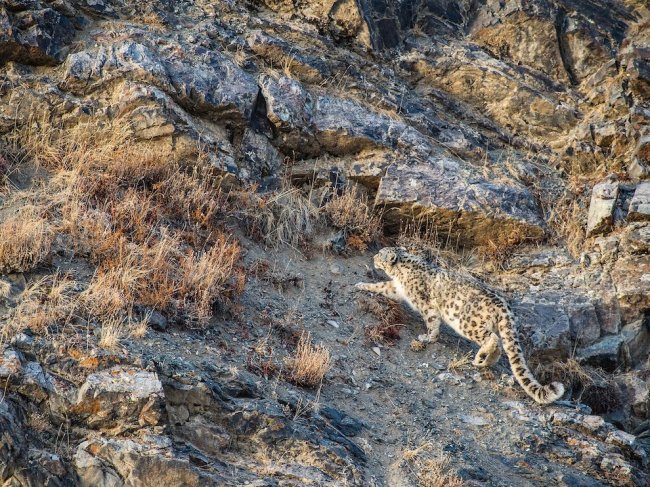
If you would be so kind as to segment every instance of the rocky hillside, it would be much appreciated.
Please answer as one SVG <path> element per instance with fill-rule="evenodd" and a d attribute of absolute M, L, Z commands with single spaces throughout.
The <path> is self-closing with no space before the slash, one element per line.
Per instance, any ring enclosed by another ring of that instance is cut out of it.
<path fill-rule="evenodd" d="M 548 486 L 649 485 L 650 463 L 650 10 L 644 0 L 419 0 L 236 1 L 0 0 L 0 479 L 5 486 L 405 485 Z M 405 245 L 448 267 L 478 277 L 508 296 L 518 316 L 531 367 L 543 381 L 562 380 L 568 390 L 562 402 L 538 407 L 515 385 L 505 358 L 486 374 L 470 366 L 476 347 L 450 332 L 428 347 L 414 339 L 425 329 L 419 318 L 394 303 L 355 291 L 355 282 L 383 278 L 371 268 L 371 257 L 382 245 Z"/>

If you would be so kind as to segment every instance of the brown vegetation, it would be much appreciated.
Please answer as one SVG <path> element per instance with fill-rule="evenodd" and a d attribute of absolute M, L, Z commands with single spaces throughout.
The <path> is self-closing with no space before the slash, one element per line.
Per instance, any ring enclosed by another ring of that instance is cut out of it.
<path fill-rule="evenodd" d="M 30 206 L 20 208 L 17 214 L 6 219 L 0 226 L 0 272 L 4 273 L 17 272 L 24 272 L 30 270 L 45 260 L 49 254 L 53 239 L 53 233 L 47 221 L 39 213 L 37 208 Z"/>
<path fill-rule="evenodd" d="M 331 365 L 331 360 L 330 353 L 326 348 L 321 345 L 316 345 L 312 344 L 309 334 L 303 332 L 298 343 L 294 354 L 285 359 L 288 380 L 294 384 L 306 387 L 314 387 L 321 384 Z"/>
<path fill-rule="evenodd" d="M 418 487 L 462 487 L 465 483 L 450 469 L 449 462 L 449 458 L 445 455 L 441 453 L 437 454 L 432 454 L 433 444 L 428 441 L 415 448 L 405 450 L 402 455 L 403 463 L 407 466 L 411 473 L 416 479 Z"/>
<path fill-rule="evenodd" d="M 381 213 L 374 211 L 370 205 L 367 197 L 354 189 L 346 189 L 341 195 L 335 194 L 322 206 L 322 212 L 327 221 L 334 227 L 342 231 L 347 245 L 352 248 L 362 251 L 367 250 L 369 244 L 378 240 L 382 234 Z"/>
<path fill-rule="evenodd" d="M 400 330 L 404 327 L 408 317 L 400 303 L 388 299 L 381 296 L 360 296 L 357 302 L 360 309 L 376 318 L 378 322 L 365 328 L 364 333 L 366 339 L 375 344 L 384 343 L 390 344 L 400 339 Z"/>

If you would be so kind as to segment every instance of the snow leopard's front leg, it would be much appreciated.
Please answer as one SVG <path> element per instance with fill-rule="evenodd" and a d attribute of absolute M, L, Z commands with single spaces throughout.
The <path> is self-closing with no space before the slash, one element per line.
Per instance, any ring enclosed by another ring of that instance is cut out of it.
<path fill-rule="evenodd" d="M 397 300 L 401 300 L 402 298 L 397 292 L 396 288 L 393 281 L 384 281 L 386 282 L 372 283 L 358 283 L 354 286 L 358 289 L 368 291 L 373 293 L 380 294 L 390 299 Z"/>

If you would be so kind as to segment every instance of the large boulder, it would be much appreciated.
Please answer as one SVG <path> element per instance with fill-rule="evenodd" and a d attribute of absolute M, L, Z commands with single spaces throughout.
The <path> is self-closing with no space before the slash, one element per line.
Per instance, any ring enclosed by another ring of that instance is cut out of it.
<path fill-rule="evenodd" d="M 628 216 L 628 221 L 646 221 L 650 220 L 650 181 L 645 181 L 639 183 L 630 202 Z"/>
<path fill-rule="evenodd" d="M 162 421 L 164 402 L 164 395 L 161 383 L 155 373 L 131 367 L 121 366 L 116 367 L 89 375 L 79 390 L 77 400 L 71 411 L 73 415 L 83 420 L 88 427 L 119 432 L 148 425 L 156 425 Z"/>
<path fill-rule="evenodd" d="M 242 70 L 226 54 L 202 48 L 169 43 L 153 48 L 148 45 L 132 41 L 121 41 L 74 53 L 67 58 L 61 87 L 83 95 L 104 88 L 117 80 L 126 80 L 153 85 L 170 95 L 177 103 L 190 112 L 203 115 L 211 120 L 243 124 L 249 120 L 259 90 L 254 78 Z"/>
<path fill-rule="evenodd" d="M 595 185 L 593 189 L 589 209 L 587 225 L 587 236 L 591 236 L 604 233 L 612 229 L 614 210 L 616 205 L 619 189 L 619 185 L 618 181 L 604 181 Z"/>
<path fill-rule="evenodd" d="M 443 46 L 435 55 L 425 56 L 411 53 L 404 57 L 402 65 L 416 74 L 423 86 L 432 86 L 446 92 L 471 105 L 481 113 L 489 117 L 506 129 L 538 138 L 546 137 L 550 134 L 559 135 L 566 134 L 578 123 L 579 115 L 575 108 L 567 102 L 569 98 L 549 79 L 540 74 L 520 66 L 512 65 L 497 59 L 475 47 L 465 46 Z"/>
<path fill-rule="evenodd" d="M 636 255 L 625 257 L 617 260 L 611 271 L 612 280 L 616 290 L 616 294 L 624 321 L 630 323 L 644 317 L 650 311 L 650 257 L 646 255 Z"/>
<path fill-rule="evenodd" d="M 142 442 L 129 439 L 113 439 L 99 438 L 82 442 L 78 447 L 73 460 L 80 487 L 113 487 L 133 485 L 143 486 L 180 485 L 190 487 L 227 485 L 227 481 L 215 472 L 199 468 L 193 465 L 189 456 L 180 454 L 173 449 L 171 438 L 149 434 Z"/>
<path fill-rule="evenodd" d="M 544 225 L 539 215 L 535 201 L 528 189 L 516 183 L 496 183 L 475 175 L 461 166 L 459 160 L 443 156 L 418 164 L 397 163 L 390 166 L 381 180 L 375 202 L 385 209 L 385 217 L 388 222 L 396 224 L 403 218 L 428 218 L 436 227 L 439 237 L 462 246 L 487 245 L 490 241 L 504 244 L 517 235 L 520 240 L 541 238 L 544 234 Z"/>
<path fill-rule="evenodd" d="M 75 35 L 75 27 L 67 16 L 48 5 L 56 2 L 28 1 L 30 2 L 3 2 L 0 6 L 0 65 L 8 61 L 13 61 L 24 64 L 35 65 L 52 65 L 60 63 L 64 59 L 66 46 L 71 43 Z"/>

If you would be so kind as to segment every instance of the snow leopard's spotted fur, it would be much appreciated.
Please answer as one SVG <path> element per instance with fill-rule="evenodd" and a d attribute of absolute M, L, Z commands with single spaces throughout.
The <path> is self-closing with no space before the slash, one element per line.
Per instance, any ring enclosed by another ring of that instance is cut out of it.
<path fill-rule="evenodd" d="M 390 277 L 391 281 L 376 283 L 358 283 L 356 288 L 384 295 L 392 299 L 405 301 L 422 315 L 427 325 L 428 335 L 419 336 L 420 340 L 435 341 L 438 337 L 440 323 L 444 321 L 459 334 L 479 344 L 480 348 L 473 362 L 476 367 L 487 367 L 493 365 L 500 357 L 499 338 L 500 338 L 516 379 L 529 396 L 539 403 L 547 404 L 555 401 L 564 395 L 564 386 L 557 381 L 543 387 L 535 378 L 528 367 L 518 337 L 515 318 L 506 300 L 478 281 L 438 267 L 429 263 L 423 258 L 410 254 L 404 248 L 390 247 L 381 250 L 374 258 L 374 264 Z"/>

